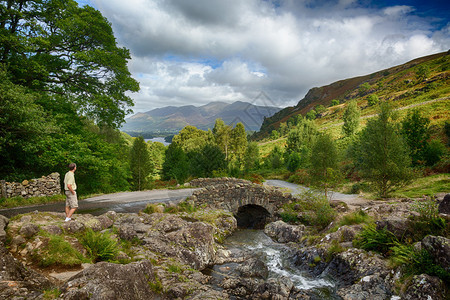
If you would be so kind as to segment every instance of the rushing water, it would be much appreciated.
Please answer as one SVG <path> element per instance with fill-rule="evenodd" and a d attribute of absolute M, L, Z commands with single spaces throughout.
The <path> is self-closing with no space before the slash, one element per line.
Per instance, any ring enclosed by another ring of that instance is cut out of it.
<path fill-rule="evenodd" d="M 270 238 L 261 230 L 242 229 L 237 231 L 225 241 L 224 246 L 233 253 L 241 251 L 246 252 L 250 252 L 264 261 L 269 270 L 269 278 L 287 277 L 292 281 L 295 287 L 302 290 L 311 290 L 313 295 L 317 297 L 316 299 L 338 299 L 335 295 L 334 283 L 328 278 L 316 278 L 312 277 L 306 273 L 301 271 L 294 265 L 293 258 L 294 253 L 290 248 L 283 244 L 277 243 Z M 210 274 L 220 282 L 223 277 L 227 275 L 236 276 L 235 270 L 239 264 L 233 263 L 228 263 L 221 265 L 217 265 L 213 267 Z"/>

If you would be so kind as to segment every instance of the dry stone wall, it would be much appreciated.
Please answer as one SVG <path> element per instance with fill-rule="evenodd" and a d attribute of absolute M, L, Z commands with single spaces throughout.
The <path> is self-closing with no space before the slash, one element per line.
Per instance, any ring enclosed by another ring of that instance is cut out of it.
<path fill-rule="evenodd" d="M 274 217 L 283 204 L 294 201 L 294 197 L 290 194 L 286 194 L 277 189 L 256 184 L 251 183 L 250 181 L 232 178 L 214 178 L 210 179 L 197 179 L 190 182 L 190 186 L 199 186 L 204 188 L 195 191 L 190 198 L 197 206 L 205 206 L 227 210 L 236 215 L 240 207 L 247 205 L 258 205 L 263 207 Z"/>
<path fill-rule="evenodd" d="M 50 196 L 54 195 L 61 194 L 60 174 L 56 172 L 47 176 L 43 176 L 37 179 L 25 180 L 21 183 L 15 182 L 7 182 L 3 180 L 0 181 L 1 197 L 8 198 L 17 196 L 21 196 L 25 198 L 34 197 Z"/>

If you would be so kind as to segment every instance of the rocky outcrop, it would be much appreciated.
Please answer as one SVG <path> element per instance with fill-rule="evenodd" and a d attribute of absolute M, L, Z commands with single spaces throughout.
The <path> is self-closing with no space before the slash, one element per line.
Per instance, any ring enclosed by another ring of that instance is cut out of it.
<path fill-rule="evenodd" d="M 0 188 L 2 197 L 8 198 L 18 196 L 20 196 L 24 198 L 35 197 L 49 196 L 61 194 L 60 174 L 56 172 L 47 176 L 43 176 L 37 179 L 25 180 L 20 183 L 16 182 L 5 182 L 3 179 L 0 183 Z"/>
<path fill-rule="evenodd" d="M 447 214 L 450 215 L 450 194 L 446 194 L 443 199 L 439 204 L 438 209 L 439 213 L 443 214 Z"/>
<path fill-rule="evenodd" d="M 414 276 L 409 284 L 405 292 L 402 296 L 402 299 L 407 300 L 425 299 L 442 300 L 446 299 L 445 294 L 445 287 L 443 283 L 439 278 L 431 276 L 424 274 Z"/>
<path fill-rule="evenodd" d="M 421 243 L 423 249 L 427 250 L 433 258 L 434 262 L 435 263 L 441 266 L 448 272 L 450 272 L 450 239 L 440 236 L 433 236 L 429 235 L 424 238 Z"/>
<path fill-rule="evenodd" d="M 53 284 L 44 276 L 30 269 L 24 267 L 23 264 L 16 260 L 3 245 L 0 244 L 0 299 L 41 299 L 43 290 L 48 289 L 53 287 Z"/>
<path fill-rule="evenodd" d="M 414 233 L 412 229 L 411 222 L 409 219 L 396 217 L 392 217 L 392 218 L 383 219 L 379 221 L 376 222 L 376 229 L 379 230 L 385 229 L 392 233 L 399 240 L 405 240 L 409 238 L 413 237 Z"/>
<path fill-rule="evenodd" d="M 0 215 L 0 244 L 4 243 L 6 239 L 6 233 L 5 229 L 7 226 L 9 222 L 9 219 L 2 215 Z"/>
<path fill-rule="evenodd" d="M 277 241 L 281 243 L 294 242 L 299 242 L 303 236 L 306 228 L 304 225 L 290 225 L 280 220 L 275 222 L 270 223 L 265 226 L 264 231 L 268 236 Z"/>

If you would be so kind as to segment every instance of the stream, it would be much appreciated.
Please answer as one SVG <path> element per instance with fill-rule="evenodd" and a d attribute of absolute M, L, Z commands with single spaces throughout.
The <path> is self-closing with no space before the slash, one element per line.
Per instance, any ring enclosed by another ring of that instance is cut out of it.
<path fill-rule="evenodd" d="M 268 278 L 274 278 L 287 277 L 292 281 L 295 287 L 301 290 L 310 290 L 312 299 L 342 299 L 335 295 L 335 284 L 331 278 L 315 278 L 306 273 L 301 271 L 294 265 L 293 260 L 294 253 L 292 249 L 283 244 L 275 242 L 261 230 L 245 229 L 239 229 L 224 241 L 224 246 L 233 253 L 249 253 L 261 259 L 267 266 L 269 270 L 269 274 Z M 239 263 L 226 263 L 221 265 L 216 265 L 205 272 L 213 277 L 213 283 L 214 287 L 220 290 L 218 283 L 222 282 L 225 277 L 239 277 L 239 273 L 237 270 Z"/>

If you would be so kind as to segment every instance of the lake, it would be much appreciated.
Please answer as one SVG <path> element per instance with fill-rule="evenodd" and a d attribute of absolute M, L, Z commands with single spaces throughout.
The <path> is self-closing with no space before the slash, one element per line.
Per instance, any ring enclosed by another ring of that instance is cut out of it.
<path fill-rule="evenodd" d="M 170 145 L 170 143 L 166 142 L 164 139 L 164 137 L 155 137 L 151 139 L 145 139 L 146 143 L 147 141 L 158 142 L 159 142 L 165 145 L 166 146 Z"/>

